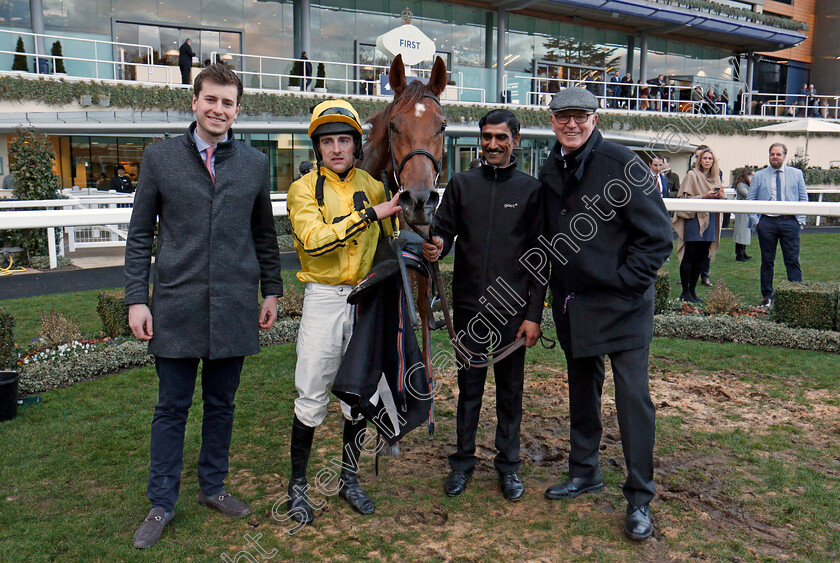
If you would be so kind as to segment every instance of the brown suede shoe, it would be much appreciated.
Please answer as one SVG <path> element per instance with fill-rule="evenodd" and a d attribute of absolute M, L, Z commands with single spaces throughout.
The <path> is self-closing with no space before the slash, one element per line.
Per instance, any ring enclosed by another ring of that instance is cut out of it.
<path fill-rule="evenodd" d="M 226 516 L 235 518 L 247 516 L 251 513 L 250 509 L 246 503 L 237 499 L 223 490 L 218 495 L 206 496 L 203 492 L 199 492 L 198 497 L 199 504 L 212 507 L 218 510 Z"/>

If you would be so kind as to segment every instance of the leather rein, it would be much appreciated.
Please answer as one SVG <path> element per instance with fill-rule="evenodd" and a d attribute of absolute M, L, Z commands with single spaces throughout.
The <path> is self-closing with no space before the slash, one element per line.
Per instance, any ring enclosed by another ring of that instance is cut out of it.
<path fill-rule="evenodd" d="M 506 358 L 525 345 L 526 340 L 524 336 L 501 348 L 485 353 L 477 354 L 469 350 L 464 344 L 460 342 L 455 331 L 443 281 L 438 261 L 430 263 L 433 280 L 437 288 L 446 327 L 452 344 L 458 357 L 467 367 L 478 368 L 483 368 L 491 366 Z M 441 169 L 441 161 L 425 148 L 416 148 L 408 152 L 398 164 L 392 147 L 391 136 L 391 129 L 389 124 L 388 139 L 388 146 L 394 177 L 399 191 L 403 190 L 400 177 L 405 166 L 412 157 L 419 155 L 429 158 L 433 163 L 436 175 L 433 185 L 437 186 Z M 412 231 L 419 235 L 427 242 L 432 243 L 432 234 L 433 228 L 430 227 L 428 237 L 406 220 L 405 225 Z M 439 97 L 427 92 L 422 97 L 431 99 L 441 108 Z M 427 321 L 431 324 L 434 320 L 430 301 L 428 309 L 430 317 Z M 493 357 L 483 362 L 475 362 L 474 357 Z M 398 251 L 398 260 L 402 261 L 401 255 Z M 405 272 L 402 266 L 400 272 Z"/>

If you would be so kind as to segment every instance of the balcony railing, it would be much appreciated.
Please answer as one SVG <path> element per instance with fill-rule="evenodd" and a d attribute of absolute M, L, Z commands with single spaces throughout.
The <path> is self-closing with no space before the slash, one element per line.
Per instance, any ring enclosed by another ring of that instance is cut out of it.
<path fill-rule="evenodd" d="M 743 94 L 738 104 L 705 98 L 705 89 L 700 93 L 697 84 L 660 86 L 647 83 L 616 83 L 600 81 L 562 79 L 512 73 L 506 73 L 501 89 L 508 103 L 531 106 L 546 106 L 555 92 L 570 86 L 588 87 L 600 99 L 601 107 L 606 109 L 727 115 L 731 113 L 733 105 L 742 108 L 739 114 L 769 117 L 817 117 L 840 119 L 840 96 L 831 95 L 809 96 L 804 95 L 756 92 Z M 63 59 L 69 76 L 85 79 L 93 78 L 150 85 L 167 84 L 172 87 L 190 88 L 181 84 L 178 66 L 153 64 L 153 49 L 147 45 L 5 30 L 0 30 L 0 37 L 7 36 L 7 44 L 14 43 L 18 36 L 26 37 L 24 53 L 0 49 L 0 55 L 14 56 L 23 54 L 35 75 L 54 74 L 50 72 L 58 58 Z M 291 74 L 296 62 L 305 62 L 299 59 L 223 52 L 213 52 L 210 60 L 232 64 L 248 89 L 266 92 L 289 91 L 289 80 L 301 79 L 301 90 L 314 90 L 322 79 L 330 92 L 347 95 L 388 96 L 387 84 L 384 92 L 381 78 L 390 68 L 383 65 L 310 60 L 314 76 L 303 77 Z M 496 99 L 485 88 L 464 85 L 464 73 L 449 71 L 448 76 L 450 83 L 442 96 L 444 100 L 485 103 Z M 38 39 L 61 41 L 68 54 L 59 57 L 39 52 Z M 412 69 L 415 75 L 426 78 L 430 71 L 426 69 Z M 326 77 L 317 77 L 317 71 L 320 64 L 324 65 Z M 129 60 L 125 60 L 127 53 L 134 53 Z"/>

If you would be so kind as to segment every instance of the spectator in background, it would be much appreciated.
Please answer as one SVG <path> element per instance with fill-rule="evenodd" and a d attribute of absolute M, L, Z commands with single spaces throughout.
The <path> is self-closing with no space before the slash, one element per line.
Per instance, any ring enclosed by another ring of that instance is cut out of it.
<path fill-rule="evenodd" d="M 702 264 L 705 259 L 713 257 L 716 253 L 720 236 L 720 218 L 718 213 L 698 212 L 675 212 L 672 222 L 679 239 L 677 253 L 680 260 L 680 280 L 682 288 L 681 301 L 692 302 L 701 302 L 696 293 L 696 286 L 700 277 Z M 700 199 L 725 199 L 716 158 L 710 149 L 706 148 L 702 151 L 694 169 L 689 171 L 682 183 L 678 197 Z"/>
<path fill-rule="evenodd" d="M 708 256 L 701 265 L 701 284 L 707 287 L 713 287 L 713 283 L 710 278 L 710 258 Z M 708 145 L 700 145 L 695 149 L 694 158 L 694 167 L 699 162 L 701 154 L 705 151 L 709 149 Z M 722 171 L 718 171 L 719 179 L 722 186 L 723 175 Z M 689 164 L 689 173 L 692 168 L 692 162 L 690 159 Z"/>
<path fill-rule="evenodd" d="M 809 90 L 807 84 L 803 83 L 801 88 L 799 92 L 799 96 L 795 104 L 802 107 L 802 109 L 798 109 L 794 112 L 794 116 L 799 116 L 806 117 L 808 113 L 807 108 L 809 104 Z"/>
<path fill-rule="evenodd" d="M 132 184 L 131 179 L 125 172 L 123 165 L 118 165 L 116 169 L 116 175 L 111 179 L 111 183 L 110 185 L 111 189 L 115 190 L 119 193 L 131 193 L 135 190 Z"/>
<path fill-rule="evenodd" d="M 733 238 L 735 245 L 736 261 L 744 262 L 752 258 L 746 254 L 746 246 L 751 245 L 751 230 L 749 224 L 749 214 L 745 213 L 737 213 L 735 216 L 735 224 L 733 232 Z M 741 171 L 735 184 L 736 196 L 736 200 L 746 200 L 748 195 L 753 175 L 753 171 L 751 167 L 745 167 Z"/>
<path fill-rule="evenodd" d="M 633 81 L 631 73 L 627 72 L 621 81 L 622 85 L 621 89 L 622 93 L 622 97 L 626 99 L 623 106 L 624 108 L 629 109 L 631 108 L 631 104 L 630 100 L 633 96 Z"/>
<path fill-rule="evenodd" d="M 2 185 L 2 189 L 7 190 L 15 190 L 15 182 L 14 173 L 10 171 L 11 172 L 4 177 Z"/>
<path fill-rule="evenodd" d="M 713 86 L 709 86 L 705 96 L 705 103 L 706 111 L 703 113 L 711 114 L 713 115 L 718 113 L 718 109 L 716 104 L 717 100 L 717 96 L 715 90 Z"/>
<path fill-rule="evenodd" d="M 649 103 L 650 95 L 650 88 L 646 86 L 642 87 L 641 88 L 639 96 L 640 100 L 639 101 L 638 109 L 642 111 L 646 111 L 651 109 L 650 102 Z"/>
<path fill-rule="evenodd" d="M 313 170 L 314 166 L 312 162 L 307 160 L 303 160 L 299 165 L 299 175 L 293 180 L 295 181 L 299 180 L 299 179 Z"/>
<path fill-rule="evenodd" d="M 762 306 L 771 306 L 773 296 L 773 278 L 777 243 L 781 247 L 788 280 L 794 282 L 802 282 L 802 276 L 799 260 L 800 238 L 800 230 L 805 227 L 806 215 L 765 214 L 751 214 L 751 224 L 755 225 L 761 251 L 761 271 L 760 275 L 761 291 L 763 297 Z M 787 152 L 786 145 L 774 142 L 769 149 L 769 166 L 755 172 L 747 198 L 748 200 L 771 201 L 809 201 L 801 169 L 783 165 Z"/>
<path fill-rule="evenodd" d="M 693 113 L 706 113 L 704 109 L 705 102 L 705 98 L 701 86 L 696 84 L 691 92 L 692 110 Z"/>
<path fill-rule="evenodd" d="M 662 157 L 663 165 L 661 168 L 661 172 L 665 175 L 668 181 L 669 191 L 668 197 L 677 197 L 680 187 L 680 178 L 671 168 L 671 159 L 668 155 Z"/>
<path fill-rule="evenodd" d="M 651 154 L 648 159 L 648 165 L 653 175 L 659 192 L 662 197 L 665 198 L 669 197 L 669 187 L 667 177 L 660 172 L 664 164 L 662 159 L 658 156 L 654 154 Z"/>
<path fill-rule="evenodd" d="M 621 82 L 618 71 L 614 71 L 610 79 L 610 83 L 609 92 L 610 98 L 608 101 L 608 107 L 612 108 L 616 108 L 620 107 L 620 99 L 622 91 Z"/>
<path fill-rule="evenodd" d="M 812 117 L 819 117 L 820 113 L 820 107 L 819 109 L 820 101 L 817 95 L 817 91 L 814 84 L 810 84 L 808 88 L 808 104 L 810 110 L 809 112 Z"/>
<path fill-rule="evenodd" d="M 178 64 L 181 75 L 181 84 L 190 84 L 191 82 L 190 76 L 193 57 L 196 56 L 191 47 L 191 39 L 187 37 L 179 49 L 179 55 Z"/>
<path fill-rule="evenodd" d="M 722 112 L 724 115 L 729 114 L 729 96 L 727 90 L 723 89 L 721 93 L 718 101 L 726 104 L 722 108 Z"/>
<path fill-rule="evenodd" d="M 743 106 L 744 99 L 744 95 L 746 92 L 745 88 L 742 87 L 739 91 L 735 100 L 733 110 L 734 115 L 741 115 L 746 113 Z"/>
<path fill-rule="evenodd" d="M 309 91 L 310 86 L 312 82 L 313 71 L 312 64 L 308 59 L 307 52 L 301 52 L 302 65 L 301 72 L 302 82 L 301 86 L 303 91 Z"/>

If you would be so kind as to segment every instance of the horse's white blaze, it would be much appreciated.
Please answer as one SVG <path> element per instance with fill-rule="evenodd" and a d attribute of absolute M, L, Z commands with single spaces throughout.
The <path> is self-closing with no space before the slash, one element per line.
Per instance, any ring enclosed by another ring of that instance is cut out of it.
<path fill-rule="evenodd" d="M 421 103 L 416 103 L 415 106 L 415 117 L 420 118 L 426 110 L 425 104 Z"/>

